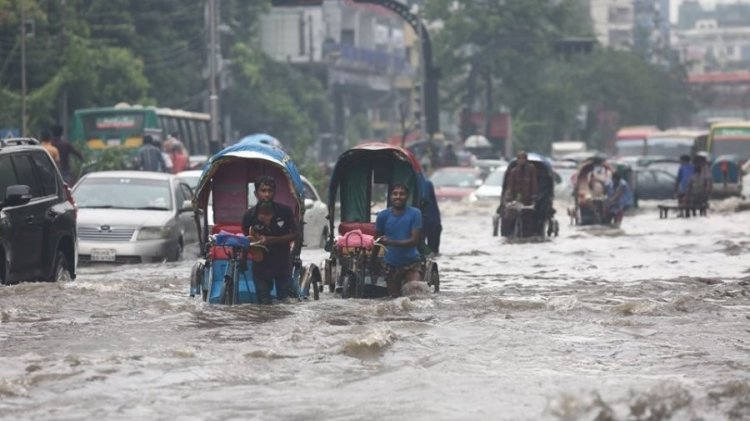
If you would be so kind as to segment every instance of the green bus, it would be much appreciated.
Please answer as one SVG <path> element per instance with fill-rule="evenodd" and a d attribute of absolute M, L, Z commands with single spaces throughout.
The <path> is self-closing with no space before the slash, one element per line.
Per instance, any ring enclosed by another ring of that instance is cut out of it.
<path fill-rule="evenodd" d="M 70 132 L 70 140 L 77 146 L 91 151 L 95 154 L 111 147 L 119 147 L 135 152 L 142 144 L 144 135 L 151 135 L 155 140 L 162 141 L 171 133 L 177 133 L 177 137 L 184 145 L 190 155 L 206 155 L 210 153 L 209 142 L 210 114 L 147 106 L 132 105 L 121 103 L 111 107 L 80 109 L 75 111 Z"/>

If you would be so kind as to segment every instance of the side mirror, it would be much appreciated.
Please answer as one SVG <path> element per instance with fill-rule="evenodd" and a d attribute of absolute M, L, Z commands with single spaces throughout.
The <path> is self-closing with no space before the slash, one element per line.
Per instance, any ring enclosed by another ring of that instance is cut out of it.
<path fill-rule="evenodd" d="M 304 208 L 308 210 L 313 208 L 314 202 L 312 199 L 306 198 L 304 200 Z"/>
<path fill-rule="evenodd" d="M 3 204 L 5 206 L 16 206 L 23 205 L 29 202 L 32 198 L 30 187 L 27 185 L 12 185 L 7 187 L 6 192 L 6 198 Z"/>
<path fill-rule="evenodd" d="M 192 201 L 190 200 L 184 200 L 181 205 L 180 210 L 182 212 L 187 211 L 191 211 L 193 210 Z"/>

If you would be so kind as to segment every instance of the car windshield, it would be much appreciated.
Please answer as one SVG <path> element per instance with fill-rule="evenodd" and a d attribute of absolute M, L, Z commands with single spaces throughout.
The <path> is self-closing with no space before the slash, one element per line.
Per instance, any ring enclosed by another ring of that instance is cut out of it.
<path fill-rule="evenodd" d="M 200 175 L 192 176 L 180 175 L 179 178 L 189 186 L 192 188 L 190 189 L 194 189 L 197 187 L 199 179 L 200 179 Z"/>
<path fill-rule="evenodd" d="M 73 193 L 76 202 L 79 208 L 97 208 L 159 210 L 172 210 L 173 207 L 168 180 L 157 180 L 122 177 L 113 177 L 111 178 L 87 178 L 78 185 Z"/>
<path fill-rule="evenodd" d="M 497 170 L 489 174 L 483 184 L 490 186 L 502 186 L 505 173 L 505 169 L 501 170 Z"/>
<path fill-rule="evenodd" d="M 476 176 L 473 172 L 459 171 L 437 171 L 432 176 L 431 180 L 436 187 L 474 187 L 475 185 Z"/>

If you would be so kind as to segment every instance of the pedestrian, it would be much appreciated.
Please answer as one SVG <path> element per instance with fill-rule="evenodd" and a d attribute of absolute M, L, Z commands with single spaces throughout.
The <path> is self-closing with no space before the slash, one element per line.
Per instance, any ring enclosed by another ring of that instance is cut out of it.
<path fill-rule="evenodd" d="M 634 200 L 632 191 L 626 181 L 621 176 L 620 172 L 615 172 L 612 176 L 612 182 L 607 187 L 607 199 L 605 208 L 607 209 L 609 218 L 616 227 L 619 227 L 623 218 L 624 211 L 632 207 Z"/>
<path fill-rule="evenodd" d="M 182 143 L 176 140 L 171 143 L 171 149 L 168 154 L 170 159 L 172 163 L 172 173 L 176 174 L 187 169 L 189 164 L 189 158 L 184 147 Z"/>
<path fill-rule="evenodd" d="M 687 196 L 688 189 L 694 172 L 695 171 L 689 155 L 682 155 L 680 158 L 680 163 L 675 184 L 675 190 L 678 200 L 678 204 L 680 207 L 680 216 L 684 216 L 682 208 L 688 205 L 689 199 Z"/>
<path fill-rule="evenodd" d="M 42 147 L 47 151 L 59 169 L 60 163 L 60 154 L 58 148 L 53 145 L 51 136 L 49 131 L 43 130 L 41 134 Z"/>
<path fill-rule="evenodd" d="M 443 167 L 458 166 L 458 157 L 453 148 L 453 145 L 450 143 L 448 143 L 445 148 L 442 155 L 442 161 L 441 163 Z"/>
<path fill-rule="evenodd" d="M 63 137 L 63 127 L 56 123 L 52 128 L 52 144 L 59 150 L 60 159 L 59 168 L 65 182 L 71 185 L 77 180 L 71 175 L 70 160 L 70 156 L 72 155 L 78 159 L 79 163 L 83 163 L 84 159 L 83 155 L 69 142 Z"/>
<path fill-rule="evenodd" d="M 160 149 L 155 144 L 154 140 L 151 135 L 145 135 L 143 139 L 143 145 L 138 150 L 135 160 L 135 168 L 142 171 L 166 172 L 167 166 Z"/>
<path fill-rule="evenodd" d="M 291 276 L 292 272 L 291 249 L 290 244 L 297 240 L 298 230 L 293 211 L 290 207 L 274 201 L 276 190 L 275 178 L 269 176 L 262 176 L 255 180 L 255 186 L 254 195 L 258 201 L 256 205 L 248 209 L 242 217 L 242 232 L 254 242 L 267 248 L 267 252 L 261 262 L 253 262 L 253 276 L 260 304 L 271 304 L 271 290 L 275 281 L 277 299 L 281 300 L 294 295 Z"/>
<path fill-rule="evenodd" d="M 386 247 L 384 260 L 386 283 L 389 294 L 394 298 L 402 295 L 402 291 L 426 291 L 426 285 L 423 281 L 422 257 L 417 248 L 421 240 L 422 220 L 422 215 L 419 209 L 407 205 L 409 190 L 405 184 L 394 184 L 391 188 L 390 195 L 391 207 L 379 212 L 376 219 L 376 234 L 378 238 L 378 243 Z"/>

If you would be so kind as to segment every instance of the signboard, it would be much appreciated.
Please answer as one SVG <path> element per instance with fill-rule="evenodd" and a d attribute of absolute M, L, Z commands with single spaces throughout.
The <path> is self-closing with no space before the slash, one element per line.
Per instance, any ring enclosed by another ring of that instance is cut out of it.
<path fill-rule="evenodd" d="M 120 115 L 118 116 L 109 116 L 99 117 L 96 119 L 95 126 L 97 130 L 115 129 L 132 128 L 136 128 L 136 120 L 134 116 Z"/>
<path fill-rule="evenodd" d="M 19 129 L 15 128 L 0 128 L 0 139 L 7 139 L 20 137 L 20 133 Z"/>
<path fill-rule="evenodd" d="M 750 137 L 750 127 L 720 127 L 722 128 L 717 128 L 713 130 L 713 135 L 717 137 Z"/>

